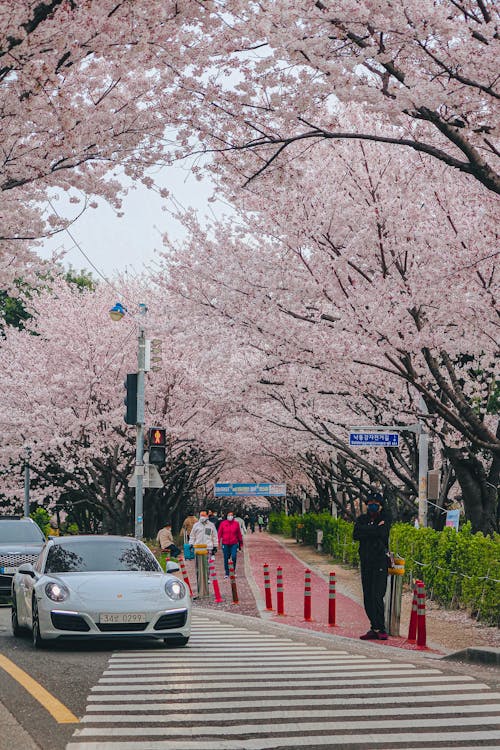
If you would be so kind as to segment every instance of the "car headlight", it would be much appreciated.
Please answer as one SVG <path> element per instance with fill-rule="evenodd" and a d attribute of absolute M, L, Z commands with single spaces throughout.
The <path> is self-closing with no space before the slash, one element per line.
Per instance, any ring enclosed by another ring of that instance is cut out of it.
<path fill-rule="evenodd" d="M 165 584 L 165 591 L 168 597 L 173 600 L 179 600 L 184 598 L 186 594 L 186 589 L 184 584 L 180 580 L 173 578 L 175 579 L 168 580 Z"/>
<path fill-rule="evenodd" d="M 56 602 L 60 602 L 66 600 L 69 596 L 69 591 L 64 585 L 54 582 L 48 582 L 45 587 L 45 592 L 48 598 Z"/>

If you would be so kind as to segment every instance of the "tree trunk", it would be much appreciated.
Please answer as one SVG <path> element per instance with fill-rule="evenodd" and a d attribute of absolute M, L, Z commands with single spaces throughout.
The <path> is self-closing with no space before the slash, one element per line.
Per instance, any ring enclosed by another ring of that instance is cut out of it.
<path fill-rule="evenodd" d="M 480 459 L 474 454 L 458 449 L 447 448 L 446 454 L 452 465 L 461 489 L 466 519 L 471 522 L 473 533 L 480 532 L 484 534 L 491 534 L 498 530 L 497 514 L 498 492 L 498 486 L 500 474 L 500 457 L 494 455 L 489 471 L 486 471 Z"/>

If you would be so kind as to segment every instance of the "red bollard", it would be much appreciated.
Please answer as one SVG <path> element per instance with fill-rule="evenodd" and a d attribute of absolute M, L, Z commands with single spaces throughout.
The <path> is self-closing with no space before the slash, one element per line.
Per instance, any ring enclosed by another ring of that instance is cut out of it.
<path fill-rule="evenodd" d="M 209 563 L 210 576 L 213 587 L 215 599 L 215 603 L 219 603 L 223 602 L 221 595 L 216 573 L 215 561 L 213 558 Z"/>
<path fill-rule="evenodd" d="M 272 611 L 272 596 L 270 578 L 270 573 L 269 566 L 266 562 L 263 567 L 264 567 L 264 587 L 265 591 L 266 611 Z"/>
<path fill-rule="evenodd" d="M 415 579 L 414 586 L 412 606 L 409 625 L 408 638 L 407 637 L 408 642 L 415 643 L 417 634 L 417 595 L 418 585 L 420 581 Z"/>
<path fill-rule="evenodd" d="M 233 598 L 232 605 L 239 604 L 238 594 L 235 575 L 234 566 L 233 560 L 230 558 L 228 562 L 230 573 L 230 579 L 232 594 L 232 600 Z"/>
<path fill-rule="evenodd" d="M 328 625 L 332 627 L 336 625 L 336 585 L 335 572 L 330 572 L 329 577 L 329 593 L 328 616 Z"/>
<path fill-rule="evenodd" d="M 184 560 L 181 558 L 179 558 L 179 564 L 181 571 L 181 572 L 183 579 L 189 590 L 191 598 L 193 597 L 193 594 L 186 568 Z"/>
<path fill-rule="evenodd" d="M 282 567 L 278 565 L 277 570 L 277 615 L 284 615 L 284 599 L 283 580 L 283 576 Z"/>
<path fill-rule="evenodd" d="M 423 582 L 419 580 L 418 584 L 417 599 L 417 648 L 427 648 L 426 643 L 426 611 L 425 600 L 426 602 L 425 586 Z"/>
<path fill-rule="evenodd" d="M 304 621 L 308 622 L 312 621 L 311 612 L 311 573 L 310 569 L 305 569 L 305 578 L 304 601 Z"/>

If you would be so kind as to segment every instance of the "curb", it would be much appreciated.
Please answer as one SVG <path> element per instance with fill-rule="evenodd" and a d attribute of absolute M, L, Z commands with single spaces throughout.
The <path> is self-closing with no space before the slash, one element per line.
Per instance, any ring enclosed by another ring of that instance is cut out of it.
<path fill-rule="evenodd" d="M 486 664 L 500 667 L 500 648 L 478 647 L 472 647 L 446 655 L 441 659 L 452 661 L 464 661 L 473 663 Z"/>

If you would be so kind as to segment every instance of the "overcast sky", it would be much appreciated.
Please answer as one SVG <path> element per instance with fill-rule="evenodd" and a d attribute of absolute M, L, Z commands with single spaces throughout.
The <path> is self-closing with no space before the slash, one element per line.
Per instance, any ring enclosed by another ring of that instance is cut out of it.
<path fill-rule="evenodd" d="M 69 228 L 71 233 L 89 260 L 78 249 L 67 232 L 62 232 L 47 240 L 37 252 L 44 257 L 50 256 L 52 251 L 64 248 L 67 252 L 64 263 L 78 270 L 84 268 L 89 270 L 98 278 L 94 265 L 104 276 L 110 277 L 117 271 L 123 272 L 127 269 L 133 273 L 140 272 L 146 264 L 154 263 L 155 251 L 163 249 L 161 235 L 167 231 L 172 238 L 182 238 L 182 230 L 165 208 L 173 210 L 175 206 L 173 201 L 161 198 L 158 193 L 139 184 L 137 188 L 130 191 L 123 201 L 124 217 L 118 218 L 114 210 L 102 201 L 97 209 L 88 208 Z M 198 182 L 188 170 L 179 167 L 163 168 L 161 173 L 153 176 L 158 187 L 167 187 L 178 203 L 185 208 L 193 207 L 205 214 L 217 209 L 217 204 L 208 203 L 211 187 L 208 181 Z M 79 208 L 62 197 L 52 205 L 61 216 L 70 217 L 77 215 Z"/>

